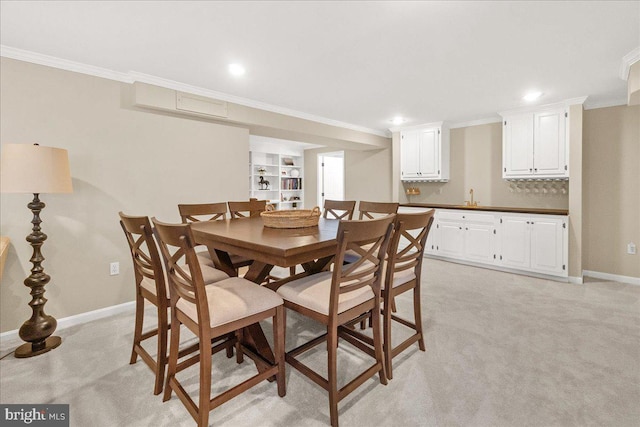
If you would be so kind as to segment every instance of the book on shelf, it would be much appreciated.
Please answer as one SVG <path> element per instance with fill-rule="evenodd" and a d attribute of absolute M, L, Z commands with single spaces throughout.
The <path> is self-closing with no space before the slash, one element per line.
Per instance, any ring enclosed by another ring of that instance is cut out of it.
<path fill-rule="evenodd" d="M 281 189 L 286 190 L 301 190 L 302 188 L 302 178 L 282 178 L 281 183 Z"/>

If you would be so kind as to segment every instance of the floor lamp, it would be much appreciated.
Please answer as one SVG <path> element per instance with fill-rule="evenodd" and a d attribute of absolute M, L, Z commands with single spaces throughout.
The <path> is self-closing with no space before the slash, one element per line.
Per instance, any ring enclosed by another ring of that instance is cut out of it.
<path fill-rule="evenodd" d="M 38 199 L 40 193 L 72 193 L 72 185 L 69 167 L 67 150 L 26 144 L 3 144 L 0 172 L 0 191 L 4 193 L 33 193 L 33 200 L 26 206 L 33 212 L 32 231 L 26 238 L 34 250 L 30 261 L 33 265 L 30 276 L 25 279 L 24 284 L 31 289 L 32 300 L 29 304 L 32 310 L 32 316 L 19 328 L 19 337 L 27 342 L 16 349 L 15 356 L 21 358 L 32 357 L 49 351 L 61 345 L 61 338 L 53 335 L 57 325 L 56 319 L 44 312 L 44 306 L 47 300 L 44 296 L 44 287 L 50 280 L 41 264 L 44 260 L 40 249 L 47 237 L 41 230 L 40 213 L 46 205 Z"/>

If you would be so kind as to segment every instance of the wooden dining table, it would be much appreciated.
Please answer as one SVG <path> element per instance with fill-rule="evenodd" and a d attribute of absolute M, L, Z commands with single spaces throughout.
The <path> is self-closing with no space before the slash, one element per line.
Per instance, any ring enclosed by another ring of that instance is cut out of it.
<path fill-rule="evenodd" d="M 231 262 L 230 254 L 238 255 L 254 260 L 243 277 L 260 285 L 266 280 L 274 266 L 289 267 L 301 265 L 303 272 L 277 280 L 271 280 L 266 286 L 274 290 L 281 285 L 296 278 L 322 271 L 334 257 L 337 245 L 338 220 L 320 218 L 317 226 L 294 229 L 280 229 L 264 227 L 262 217 L 252 217 L 191 223 L 191 229 L 197 244 L 206 245 L 217 268 L 232 276 L 237 274 Z M 243 344 L 248 346 L 271 363 L 275 360 L 262 329 L 258 323 L 243 330 Z"/>
<path fill-rule="evenodd" d="M 317 226 L 293 229 L 265 228 L 261 217 L 252 217 L 213 221 L 204 221 L 191 224 L 191 228 L 197 244 L 206 245 L 210 251 L 216 267 L 224 271 L 231 276 L 237 275 L 228 254 L 238 255 L 254 260 L 243 278 L 262 284 L 274 266 L 287 267 L 301 265 L 307 275 L 322 270 L 335 254 L 337 242 L 336 238 L 339 221 L 335 220 L 320 218 Z M 280 283 L 276 282 L 270 287 L 275 287 Z"/>

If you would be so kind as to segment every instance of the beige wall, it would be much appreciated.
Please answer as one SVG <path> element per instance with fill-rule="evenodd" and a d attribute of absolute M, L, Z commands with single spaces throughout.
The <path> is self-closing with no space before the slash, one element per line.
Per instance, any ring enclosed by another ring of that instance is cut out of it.
<path fill-rule="evenodd" d="M 355 150 L 344 150 L 345 174 L 345 200 L 392 201 L 391 187 L 392 183 L 391 174 L 391 166 L 392 160 L 391 145 L 388 149 L 363 151 Z M 324 152 L 335 152 L 336 148 L 325 148 L 321 149 L 305 150 L 305 178 L 306 182 L 305 193 L 305 206 L 310 207 L 317 205 L 318 195 L 318 180 L 317 155 Z"/>
<path fill-rule="evenodd" d="M 390 193 L 390 150 L 376 148 L 390 145 L 389 139 L 231 104 L 233 123 L 182 115 L 132 106 L 135 93 L 132 85 L 10 59 L 2 58 L 0 77 L 0 143 L 37 143 L 68 149 L 75 193 L 68 195 L 41 195 L 47 206 L 42 214 L 43 230 L 49 237 L 43 248 L 45 271 L 53 277 L 46 289 L 46 311 L 58 319 L 130 301 L 134 298 L 132 266 L 117 214 L 121 210 L 131 214 L 155 216 L 166 221 L 179 221 L 176 205 L 181 202 L 206 202 L 244 198 L 248 193 L 249 133 L 262 134 L 276 133 L 279 137 L 307 142 L 325 142 L 327 146 L 358 149 L 374 149 L 369 152 L 347 152 L 346 160 L 352 173 L 348 174 L 347 194 L 378 194 L 369 187 L 370 182 L 381 192 Z M 29 291 L 21 282 L 29 275 L 31 250 L 24 237 L 30 232 L 30 213 L 26 206 L 33 196 L 3 193 L 0 197 L 0 233 L 12 239 L 0 288 L 0 333 L 16 329 L 30 316 Z M 120 275 L 109 276 L 109 262 L 120 261 Z M 358 179 L 362 171 L 376 171 L 368 180 Z M 248 122 L 239 124 L 242 113 Z M 304 175 L 315 177 L 316 170 Z"/>
<path fill-rule="evenodd" d="M 453 129 L 450 130 L 450 180 L 446 183 L 402 183 L 396 178 L 399 187 L 399 200 L 403 202 L 424 202 L 450 204 L 460 204 L 469 199 L 469 189 L 474 188 L 474 198 L 479 204 L 487 206 L 512 207 L 552 208 L 568 209 L 568 195 L 558 190 L 555 194 L 549 191 L 545 194 L 541 192 L 537 194 L 532 191 L 526 193 L 524 187 L 520 193 L 510 187 L 510 183 L 502 179 L 502 123 L 487 124 Z M 421 195 L 407 197 L 404 192 L 408 186 L 420 187 Z M 394 138 L 394 146 L 398 144 Z"/>
<path fill-rule="evenodd" d="M 640 106 L 618 106 L 584 111 L 583 188 L 584 233 L 583 238 L 583 268 L 587 270 L 640 278 L 640 255 L 630 255 L 626 253 L 626 246 L 631 241 L 640 247 Z"/>
<path fill-rule="evenodd" d="M 67 195 L 41 195 L 47 205 L 42 214 L 43 230 L 49 237 L 43 247 L 45 271 L 53 278 L 46 288 L 46 312 L 60 318 L 134 300 L 132 267 L 123 233 L 118 223 L 118 212 L 122 210 L 130 214 L 155 216 L 168 221 L 178 221 L 177 202 L 199 202 L 229 199 L 248 194 L 248 180 L 228 178 L 239 173 L 244 177 L 248 172 L 249 130 L 192 120 L 158 115 L 121 108 L 122 95 L 128 85 L 108 80 L 3 58 L 0 73 L 1 108 L 0 139 L 2 143 L 33 143 L 64 148 L 69 151 L 74 193 Z M 0 288 L 0 330 L 4 331 L 16 329 L 30 316 L 29 291 L 21 282 L 29 275 L 31 250 L 24 237 L 30 232 L 31 215 L 26 206 L 33 196 L 25 194 L 2 194 L 0 207 L 1 233 L 11 238 L 11 246 Z M 109 277 L 109 263 L 113 261 L 120 261 L 121 275 Z"/>

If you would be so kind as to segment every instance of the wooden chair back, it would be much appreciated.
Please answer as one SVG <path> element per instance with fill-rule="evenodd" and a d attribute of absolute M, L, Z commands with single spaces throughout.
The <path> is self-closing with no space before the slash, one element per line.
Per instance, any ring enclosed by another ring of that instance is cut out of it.
<path fill-rule="evenodd" d="M 253 198 L 248 201 L 229 201 L 228 205 L 231 216 L 232 219 L 239 218 L 253 217 L 260 216 L 260 213 L 267 210 L 267 204 L 266 200 L 258 200 Z"/>
<path fill-rule="evenodd" d="M 128 242 L 133 262 L 136 286 L 140 286 L 142 281 L 145 277 L 155 281 L 156 289 L 157 302 L 165 301 L 169 297 L 166 293 L 165 277 L 163 272 L 162 263 L 153 234 L 150 222 L 147 216 L 132 216 L 119 212 L 121 226 Z"/>
<path fill-rule="evenodd" d="M 205 287 L 200 266 L 195 251 L 195 242 L 189 224 L 171 224 L 158 221 L 156 218 L 152 218 L 154 229 L 164 261 L 171 292 L 171 306 L 174 310 L 178 298 L 182 298 L 196 306 L 199 325 L 209 326 L 209 313 Z M 185 263 L 178 263 L 184 259 Z M 184 268 L 188 266 L 188 272 Z"/>
<path fill-rule="evenodd" d="M 393 235 L 392 235 L 388 249 L 388 255 L 385 282 L 390 286 L 385 286 L 385 291 L 390 291 L 394 275 L 406 270 L 415 269 L 416 282 L 420 284 L 421 269 L 426 241 L 433 221 L 435 210 L 422 213 L 404 213 L 396 215 Z"/>
<path fill-rule="evenodd" d="M 395 202 L 379 202 L 359 201 L 359 219 L 373 219 L 382 215 L 394 214 L 398 212 L 399 203 Z"/>
<path fill-rule="evenodd" d="M 343 219 L 352 220 L 353 216 L 353 213 L 355 209 L 356 201 L 347 201 L 325 200 L 324 207 L 323 218 L 336 219 L 342 220 Z"/>
<path fill-rule="evenodd" d="M 393 229 L 394 215 L 388 216 L 367 221 L 354 220 L 345 220 L 340 223 L 337 234 L 338 244 L 335 265 L 343 268 L 334 268 L 330 301 L 330 314 L 335 315 L 338 308 L 339 295 L 368 286 L 372 288 L 375 296 L 380 297 L 380 286 L 382 278 L 382 268 L 390 237 Z M 359 259 L 347 265 L 343 265 L 344 257 L 346 251 L 352 251 L 358 254 Z"/>
<path fill-rule="evenodd" d="M 224 201 L 219 203 L 195 204 L 179 204 L 178 207 L 182 222 L 185 223 L 203 221 L 208 221 L 222 219 L 222 220 L 226 219 L 227 209 L 227 205 Z"/>

